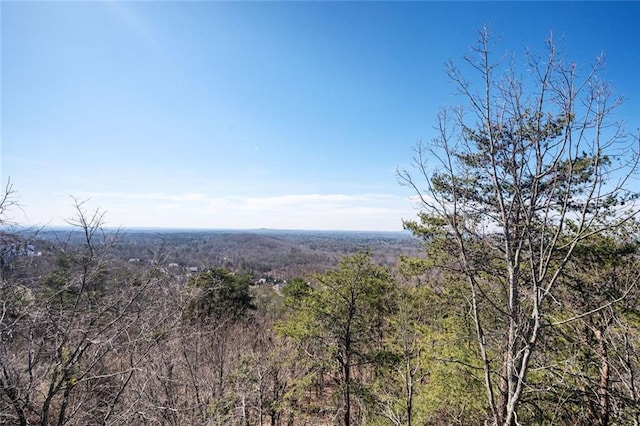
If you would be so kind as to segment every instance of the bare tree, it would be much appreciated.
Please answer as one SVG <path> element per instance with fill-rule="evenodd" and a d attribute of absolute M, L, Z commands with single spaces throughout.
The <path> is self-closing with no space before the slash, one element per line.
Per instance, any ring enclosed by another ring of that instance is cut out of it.
<path fill-rule="evenodd" d="M 540 58 L 528 53 L 524 72 L 518 67 L 514 55 L 494 60 L 492 40 L 488 29 L 482 28 L 476 45 L 465 59 L 465 65 L 478 79 L 478 85 L 465 77 L 465 71 L 450 63 L 446 73 L 467 105 L 443 109 L 438 116 L 435 137 L 430 145 L 418 143 L 412 169 L 399 171 L 399 179 L 417 193 L 422 211 L 419 221 L 407 221 L 405 227 L 437 244 L 457 259 L 455 267 L 467 280 L 470 311 L 475 325 L 478 350 L 483 366 L 490 423 L 510 426 L 518 423 L 519 408 L 538 343 L 553 322 L 547 313 L 559 290 L 562 273 L 577 248 L 592 237 L 629 223 L 637 213 L 637 193 L 632 193 L 629 180 L 638 162 L 638 138 L 625 132 L 622 123 L 612 120 L 621 100 L 599 76 L 604 59 L 600 56 L 582 77 L 577 65 L 565 61 L 549 37 L 546 57 Z"/>
<path fill-rule="evenodd" d="M 11 219 L 8 217 L 8 213 L 12 208 L 19 207 L 19 205 L 16 192 L 9 178 L 1 195 L 0 196 L 0 225 L 5 225 L 11 223 Z"/>
<path fill-rule="evenodd" d="M 640 364 L 637 359 L 638 354 L 633 346 L 637 345 L 640 334 L 633 325 L 638 314 L 638 298 L 640 294 L 640 262 L 637 256 L 640 243 L 630 235 L 603 235 L 577 248 L 573 257 L 565 269 L 561 283 L 563 292 L 554 305 L 554 312 L 549 314 L 549 318 L 554 318 L 553 336 L 544 340 L 545 364 L 552 367 L 540 371 L 544 376 L 530 382 L 540 396 L 545 392 L 540 390 L 548 386 L 548 376 L 563 377 L 563 381 L 555 380 L 554 392 L 547 398 L 556 401 L 572 401 L 564 404 L 546 404 L 557 407 L 553 411 L 554 418 L 548 421 L 589 423 L 600 426 L 638 422 L 638 410 L 640 401 L 635 390 L 638 385 L 637 375 Z M 575 409 L 576 405 L 583 407 L 582 414 Z M 531 400 L 532 405 L 540 405 Z"/>
<path fill-rule="evenodd" d="M 111 268 L 110 248 L 115 243 L 116 234 L 104 232 L 102 211 L 88 212 L 84 202 L 75 201 L 76 217 L 69 222 L 82 239 L 82 244 L 61 244 L 57 253 L 57 266 L 35 287 L 22 286 L 19 282 L 3 282 L 3 293 L 12 295 L 5 299 L 0 324 L 0 403 L 1 421 L 23 425 L 34 424 L 123 424 L 134 402 L 129 405 L 123 403 L 123 396 L 132 379 L 148 358 L 148 349 L 159 338 L 162 320 L 158 318 L 144 320 L 148 293 L 155 282 L 152 278 L 144 281 L 123 278 Z"/>

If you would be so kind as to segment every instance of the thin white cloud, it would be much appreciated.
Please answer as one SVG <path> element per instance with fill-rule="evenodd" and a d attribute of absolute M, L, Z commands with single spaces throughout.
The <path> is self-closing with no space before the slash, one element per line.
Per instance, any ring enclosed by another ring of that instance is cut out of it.
<path fill-rule="evenodd" d="M 368 230 L 401 230 L 401 220 L 415 215 L 411 202 L 406 198 L 390 194 L 287 194 L 271 196 L 240 196 L 224 197 L 200 193 L 187 192 L 178 194 L 152 193 L 97 192 L 78 194 L 77 199 L 90 199 L 90 204 L 99 206 L 105 210 L 110 224 L 127 227 L 178 227 L 201 228 L 260 228 L 305 229 Z M 69 217 L 73 213 L 69 210 L 60 216 Z"/>

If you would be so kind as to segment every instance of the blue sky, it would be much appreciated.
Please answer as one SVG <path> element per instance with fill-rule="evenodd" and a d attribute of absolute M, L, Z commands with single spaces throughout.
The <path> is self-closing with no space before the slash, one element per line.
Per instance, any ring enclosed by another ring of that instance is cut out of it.
<path fill-rule="evenodd" d="M 640 111 L 640 2 L 589 2 L 345 2 L 20 2 L 2 1 L 1 7 L 1 181 L 10 178 L 23 209 L 12 211 L 11 219 L 25 225 L 59 225 L 73 215 L 71 195 L 106 211 L 107 225 L 129 227 L 251 228 L 371 230 L 401 230 L 401 220 L 416 216 L 409 189 L 398 184 L 394 171 L 409 164 L 416 141 L 431 139 L 438 107 L 457 102 L 443 72 L 445 61 L 459 61 L 473 43 L 481 26 L 487 23 L 500 38 L 496 49 L 514 51 L 521 59 L 526 48 L 543 53 L 545 39 L 552 30 L 568 58 L 585 67 L 603 50 L 607 56 L 606 77 L 627 100 L 618 113 L 636 129 Z"/>

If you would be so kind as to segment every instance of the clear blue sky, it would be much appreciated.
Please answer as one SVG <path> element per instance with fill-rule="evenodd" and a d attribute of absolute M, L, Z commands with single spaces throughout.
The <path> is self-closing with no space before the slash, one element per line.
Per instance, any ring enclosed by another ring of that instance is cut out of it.
<path fill-rule="evenodd" d="M 388 2 L 285 2 L 1 2 L 1 174 L 3 183 L 10 177 L 23 208 L 11 217 L 22 225 L 58 225 L 73 214 L 70 195 L 89 200 L 88 206 L 104 208 L 108 226 L 142 227 L 255 228 L 382 230 L 401 230 L 401 220 L 416 216 L 409 189 L 399 185 L 394 170 L 409 164 L 415 141 L 431 139 L 438 107 L 456 102 L 442 70 L 447 59 L 459 60 L 472 45 L 481 26 L 486 23 L 501 37 L 497 49 L 514 51 L 521 59 L 526 48 L 543 53 L 545 39 L 552 30 L 569 58 L 585 67 L 602 51 L 607 52 L 607 77 L 627 100 L 620 113 L 634 129 L 640 116 L 640 2 L 587 2 L 473 2 Z"/>

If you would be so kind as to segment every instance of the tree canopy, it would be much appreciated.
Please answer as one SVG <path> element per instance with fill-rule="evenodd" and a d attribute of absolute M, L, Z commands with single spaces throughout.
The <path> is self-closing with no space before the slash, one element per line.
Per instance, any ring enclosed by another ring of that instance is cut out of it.
<path fill-rule="evenodd" d="M 448 268 L 453 268 L 467 281 L 470 312 L 476 327 L 476 341 L 484 369 L 484 378 L 491 423 L 513 425 L 523 416 L 522 402 L 528 387 L 531 368 L 545 368 L 537 364 L 536 353 L 546 335 L 550 333 L 552 307 L 563 290 L 562 276 L 580 248 L 606 233 L 631 229 L 638 211 L 638 194 L 628 183 L 638 164 L 638 138 L 626 132 L 614 113 L 622 101 L 600 76 L 604 63 L 603 57 L 596 58 L 594 65 L 585 71 L 563 57 L 550 37 L 547 41 L 546 54 L 540 57 L 528 51 L 522 67 L 516 54 L 495 58 L 493 38 L 487 28 L 482 28 L 476 45 L 460 67 L 450 62 L 446 73 L 466 104 L 442 109 L 437 118 L 436 135 L 429 144 L 418 143 L 412 169 L 398 171 L 401 182 L 413 189 L 419 198 L 422 211 L 418 221 L 405 221 L 406 227 L 450 255 Z"/>

